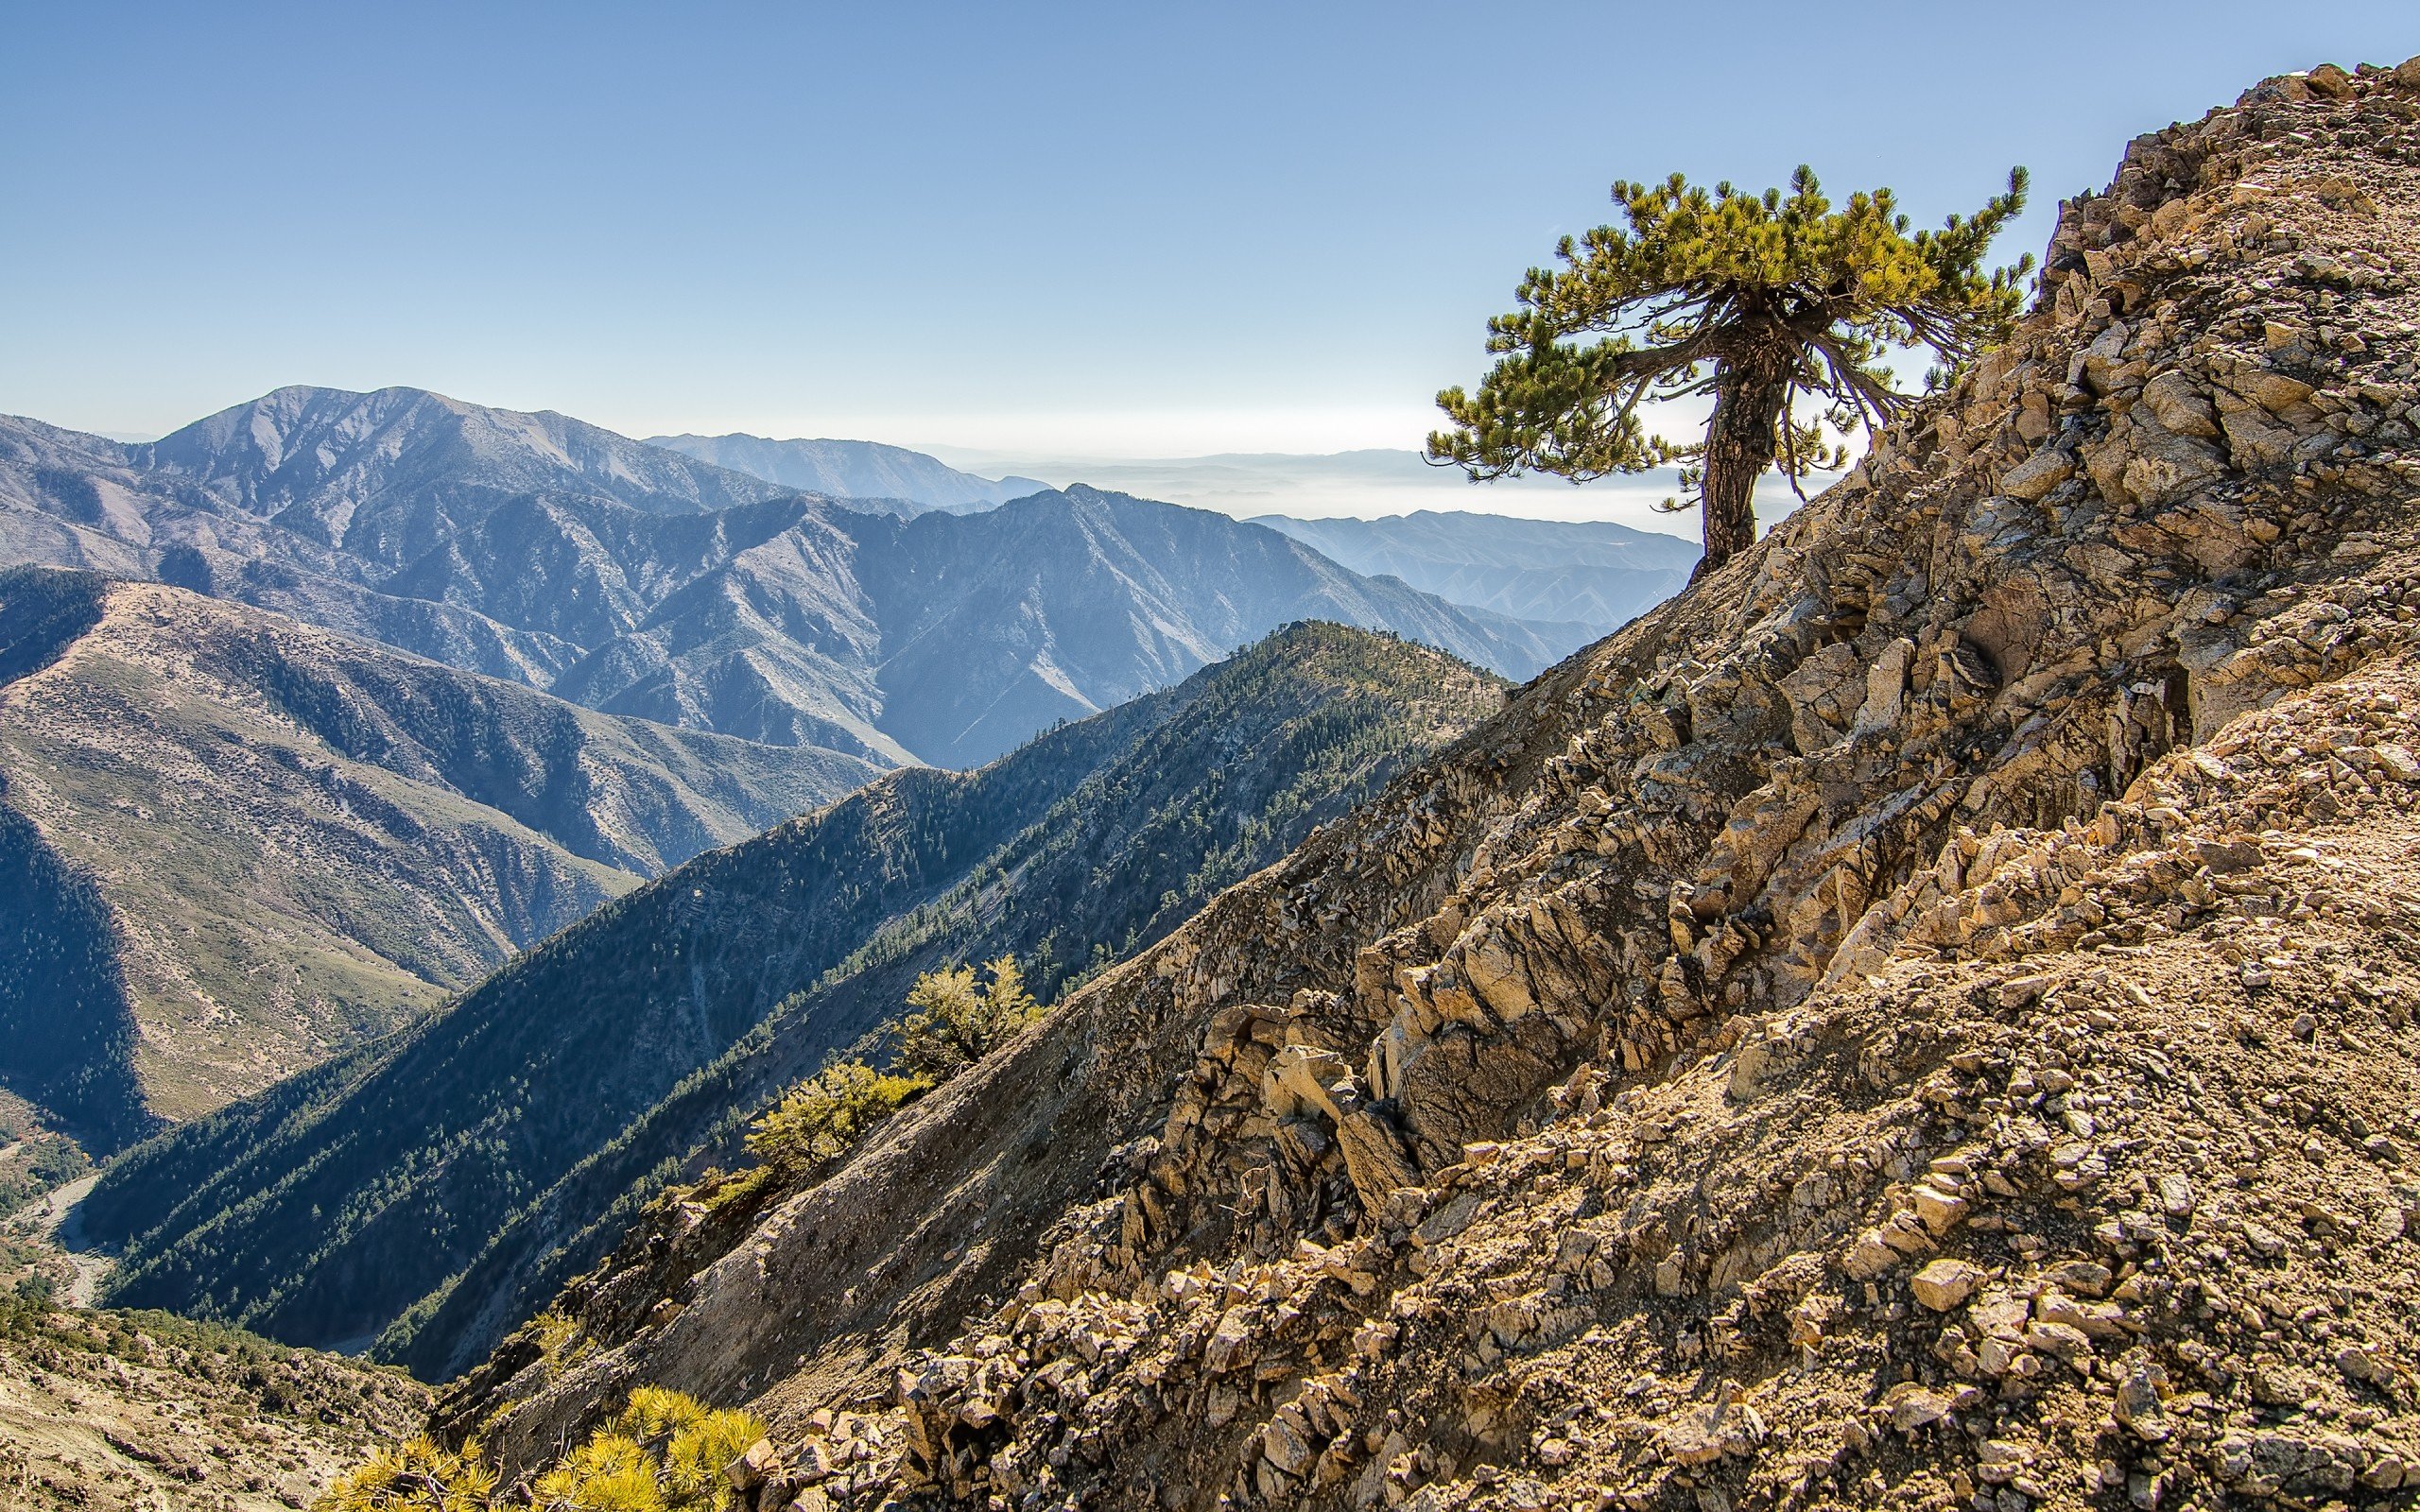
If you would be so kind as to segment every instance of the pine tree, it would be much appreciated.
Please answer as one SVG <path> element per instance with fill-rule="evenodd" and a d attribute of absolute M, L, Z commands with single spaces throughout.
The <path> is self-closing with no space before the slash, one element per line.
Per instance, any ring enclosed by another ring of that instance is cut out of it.
<path fill-rule="evenodd" d="M 1531 269 L 1516 289 L 1521 309 L 1490 320 L 1487 350 L 1501 356 L 1474 396 L 1451 387 L 1437 397 L 1457 428 L 1428 437 L 1427 456 L 1482 480 L 1535 469 L 1579 481 L 1683 461 L 1683 487 L 1701 504 L 1706 572 L 1754 541 L 1753 489 L 1759 475 L 1776 466 L 1794 487 L 1810 472 L 1845 465 L 1846 450 L 1824 437 L 1876 429 L 1908 404 L 1880 360 L 1893 348 L 1927 348 L 1952 369 L 2001 336 L 2018 311 L 2031 257 L 1985 273 L 1981 262 L 1995 235 L 2026 203 L 2024 169 L 1976 215 L 1911 234 L 1890 189 L 1858 194 L 1835 212 L 1808 167 L 1799 167 L 1788 194 L 1692 186 L 1678 173 L 1661 184 L 1616 182 L 1612 194 L 1626 221 L 1560 242 L 1561 269 Z M 1704 437 L 1682 443 L 1650 433 L 1637 412 L 1641 401 L 1713 396 Z M 1822 407 L 1803 420 L 1794 407 L 1805 397 Z"/>

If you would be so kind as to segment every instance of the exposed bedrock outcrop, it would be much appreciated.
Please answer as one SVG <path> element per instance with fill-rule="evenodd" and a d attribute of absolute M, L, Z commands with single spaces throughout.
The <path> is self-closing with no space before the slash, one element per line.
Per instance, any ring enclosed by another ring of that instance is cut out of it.
<path fill-rule="evenodd" d="M 1674 601 L 1532 682 L 1501 716 L 1082 994 L 1025 1040 L 901 1119 L 836 1177 L 791 1199 L 631 1338 L 565 1368 L 485 1372 L 447 1405 L 523 1467 L 645 1379 L 760 1407 L 791 1459 L 758 1504 L 1589 1506 L 2181 1504 L 2247 1496 L 2358 1500 L 2420 1482 L 2410 1304 L 2420 1192 L 2399 1164 L 2420 1047 L 2412 624 L 2420 604 L 2420 66 L 2272 79 L 2228 109 L 2134 142 L 2110 190 L 2065 205 L 2036 309 L 2014 338 L 1888 435 L 1851 476 Z"/>

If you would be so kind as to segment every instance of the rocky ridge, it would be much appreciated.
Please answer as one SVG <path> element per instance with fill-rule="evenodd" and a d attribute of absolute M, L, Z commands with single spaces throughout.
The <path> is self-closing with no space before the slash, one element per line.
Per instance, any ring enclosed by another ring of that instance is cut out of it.
<path fill-rule="evenodd" d="M 648 437 L 647 443 L 802 491 L 838 498 L 889 502 L 903 515 L 937 508 L 959 512 L 977 511 L 1050 489 L 1047 483 L 1013 475 L 994 480 L 953 469 L 931 455 L 892 445 L 858 440 L 814 438 L 776 439 L 744 434 L 685 435 Z"/>
<path fill-rule="evenodd" d="M 612 1350 L 457 1392 L 440 1419 L 482 1426 L 517 1471 L 646 1380 L 758 1408 L 776 1428 L 747 1481 L 759 1511 L 885 1504 L 1445 1507 L 2168 1506 L 2379 1501 L 2420 1484 L 2419 1196 L 2404 1134 L 2420 1091 L 2415 617 L 2420 617 L 2420 59 L 2394 71 L 2316 68 L 2131 145 L 2111 190 L 2064 206 L 2036 309 L 2011 341 L 1890 434 L 1850 477 L 1688 593 L 1535 681 L 1496 719 L 1078 997 L 1018 1044 L 895 1121 L 839 1174 L 789 1200 Z"/>

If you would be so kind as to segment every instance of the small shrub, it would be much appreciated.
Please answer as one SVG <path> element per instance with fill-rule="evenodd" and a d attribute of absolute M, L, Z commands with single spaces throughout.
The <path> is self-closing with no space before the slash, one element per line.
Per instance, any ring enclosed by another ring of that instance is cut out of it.
<path fill-rule="evenodd" d="M 577 1361 L 583 1352 L 578 1321 L 556 1308 L 550 1308 L 533 1319 L 530 1326 L 546 1374 L 550 1379 L 559 1374 L 564 1366 Z"/>
<path fill-rule="evenodd" d="M 460 1454 L 446 1451 L 424 1435 L 374 1452 L 368 1461 L 338 1479 L 315 1505 L 315 1512 L 388 1512 L 391 1509 L 412 1509 L 416 1512 L 487 1512 L 493 1505 L 498 1477 L 485 1463 L 476 1441 L 468 1442 Z"/>
<path fill-rule="evenodd" d="M 1023 974 L 1013 956 L 1004 955 L 988 964 L 991 981 L 978 988 L 973 967 L 961 966 L 921 975 L 906 999 L 913 1011 L 900 1022 L 893 1067 L 910 1076 L 924 1076 L 935 1085 L 952 1077 L 1040 1017 L 1043 1007 L 1025 988 Z"/>
<path fill-rule="evenodd" d="M 838 1062 L 792 1088 L 774 1108 L 756 1121 L 746 1137 L 747 1147 L 780 1181 L 797 1180 L 813 1167 L 847 1152 L 863 1134 L 935 1084 L 930 1078 L 877 1072 L 860 1061 Z"/>
<path fill-rule="evenodd" d="M 545 1512 L 714 1512 L 735 1502 L 724 1469 L 767 1433 L 762 1422 L 744 1411 L 714 1409 L 680 1393 L 652 1386 L 635 1389 L 619 1416 L 536 1478 L 529 1504 Z M 474 1439 L 458 1455 L 424 1436 L 376 1451 L 367 1462 L 338 1480 L 316 1506 L 315 1512 L 493 1512 L 510 1503 L 496 1497 L 498 1477 Z"/>
<path fill-rule="evenodd" d="M 911 1011 L 895 1025 L 895 1044 L 889 1068 L 878 1071 L 861 1059 L 839 1060 L 790 1089 L 776 1106 L 753 1123 L 745 1143 L 765 1174 L 720 1190 L 716 1196 L 725 1202 L 754 1195 L 767 1182 L 791 1183 L 853 1148 L 867 1133 L 910 1101 L 954 1076 L 1041 1016 L 1044 1007 L 1027 988 L 1015 958 L 1004 955 L 985 966 L 990 981 L 978 984 L 975 968 L 964 965 L 921 974 L 906 999 Z"/>

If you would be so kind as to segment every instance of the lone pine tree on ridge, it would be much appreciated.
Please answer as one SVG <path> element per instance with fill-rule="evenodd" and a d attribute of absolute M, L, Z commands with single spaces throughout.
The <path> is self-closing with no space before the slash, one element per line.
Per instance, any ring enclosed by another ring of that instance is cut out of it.
<path fill-rule="evenodd" d="M 1474 395 L 1453 387 L 1437 397 L 1456 428 L 1428 436 L 1426 456 L 1483 480 L 1531 470 L 1581 480 L 1683 462 L 1682 487 L 1701 504 L 1704 551 L 1699 573 L 1713 570 L 1754 540 L 1754 484 L 1771 467 L 1797 485 L 1809 472 L 1846 464 L 1846 449 L 1824 436 L 1876 429 L 1909 404 L 1880 359 L 1893 348 L 1927 348 L 1953 369 L 2001 336 L 2018 313 L 2032 257 L 1986 272 L 1981 262 L 1995 235 L 2027 200 L 2023 168 L 1973 217 L 1949 216 L 1943 230 L 1912 232 L 1889 188 L 1856 194 L 1836 212 L 1804 164 L 1792 176 L 1790 192 L 1742 193 L 1724 181 L 1709 192 L 1676 174 L 1659 184 L 1615 182 L 1612 196 L 1627 222 L 1560 241 L 1561 268 L 1530 269 L 1515 290 L 1521 308 L 1490 319 L 1487 351 L 1501 355 Z M 1636 411 L 1643 399 L 1669 400 L 1708 393 L 1715 403 L 1703 438 L 1679 442 L 1650 432 Z M 1803 421 L 1793 407 L 1802 396 L 1823 404 L 1819 415 Z"/>

